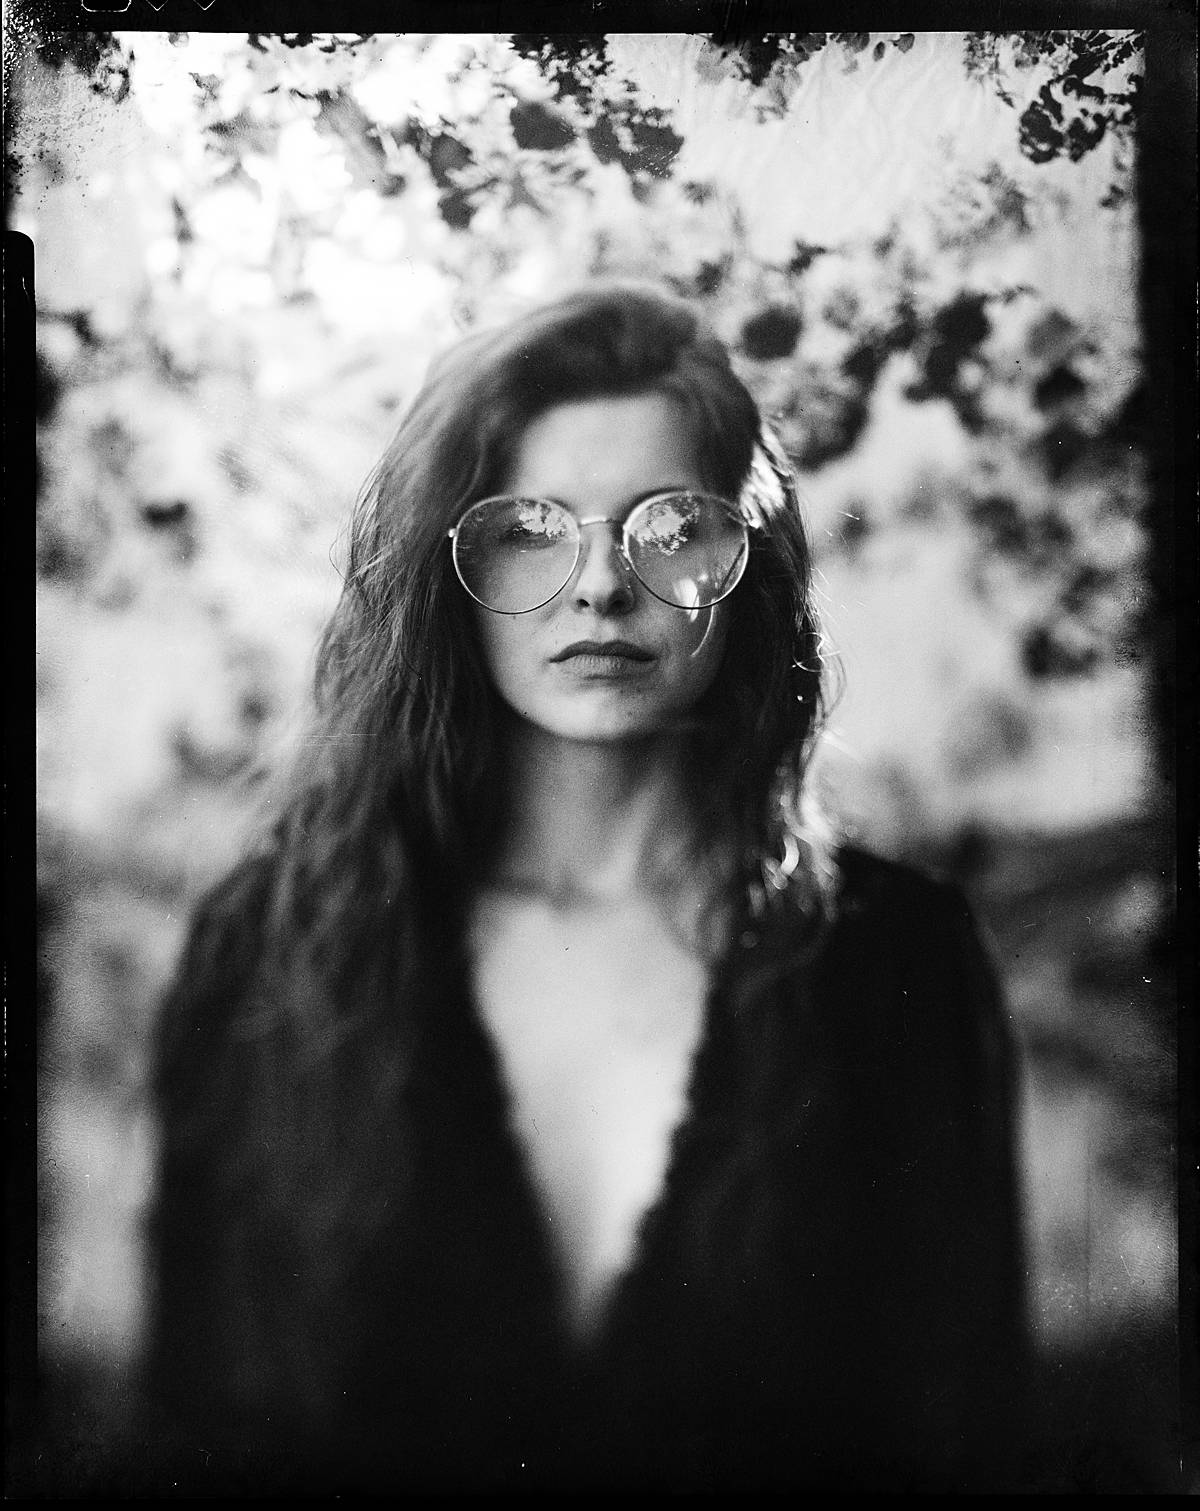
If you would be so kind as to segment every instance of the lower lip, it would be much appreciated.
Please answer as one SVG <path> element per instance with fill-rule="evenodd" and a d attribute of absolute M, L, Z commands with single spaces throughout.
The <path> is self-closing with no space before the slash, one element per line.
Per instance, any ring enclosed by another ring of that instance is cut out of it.
<path fill-rule="evenodd" d="M 573 675 L 589 680 L 620 681 L 635 679 L 645 675 L 653 665 L 653 661 L 613 655 L 584 653 L 571 656 L 558 663 Z"/>

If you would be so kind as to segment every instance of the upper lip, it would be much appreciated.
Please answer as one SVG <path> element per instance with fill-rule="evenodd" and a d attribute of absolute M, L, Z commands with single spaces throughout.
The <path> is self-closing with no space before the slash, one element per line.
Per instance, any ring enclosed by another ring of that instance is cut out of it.
<path fill-rule="evenodd" d="M 556 662 L 583 655 L 611 656 L 640 661 L 645 661 L 653 659 L 652 653 L 644 648 L 626 640 L 614 639 L 602 641 L 585 640 L 572 643 L 554 656 L 552 660 Z"/>

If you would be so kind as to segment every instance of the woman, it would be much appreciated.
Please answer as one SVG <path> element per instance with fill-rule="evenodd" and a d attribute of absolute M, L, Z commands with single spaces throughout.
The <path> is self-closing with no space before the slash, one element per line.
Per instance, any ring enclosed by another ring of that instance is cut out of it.
<path fill-rule="evenodd" d="M 353 522 L 345 590 L 320 649 L 314 724 L 261 844 L 202 907 L 163 1021 L 158 1089 L 163 1141 L 149 1385 L 174 1468 L 211 1493 L 290 1489 L 860 1486 L 883 1489 L 991 1485 L 1013 1449 L 1022 1335 L 1007 1043 L 992 977 L 956 891 L 822 840 L 801 799 L 821 704 L 820 642 L 810 599 L 808 550 L 790 474 L 720 345 L 682 303 L 652 290 L 617 288 L 582 293 L 459 346 L 434 369 L 365 491 Z"/>

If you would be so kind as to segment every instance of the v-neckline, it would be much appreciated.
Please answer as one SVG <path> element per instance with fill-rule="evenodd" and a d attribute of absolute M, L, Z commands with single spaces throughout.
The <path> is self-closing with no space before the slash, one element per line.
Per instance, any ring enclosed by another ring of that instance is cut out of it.
<path fill-rule="evenodd" d="M 701 1005 L 699 1027 L 686 1070 L 678 1115 L 668 1134 L 666 1155 L 655 1191 L 636 1217 L 627 1256 L 603 1291 L 594 1320 L 585 1328 L 578 1327 L 570 1315 L 568 1271 L 552 1235 L 551 1214 L 540 1192 L 528 1144 L 516 1126 L 514 1100 L 500 1044 L 486 1022 L 474 985 L 473 961 L 464 941 L 460 954 L 460 974 L 471 1034 L 478 1039 L 488 1082 L 486 1104 L 495 1110 L 494 1138 L 509 1151 L 509 1163 L 520 1209 L 529 1215 L 534 1246 L 546 1273 L 551 1277 L 552 1295 L 548 1298 L 553 1328 L 566 1356 L 585 1364 L 602 1356 L 615 1319 L 652 1258 L 655 1237 L 667 1217 L 699 1125 L 707 1113 L 705 1087 L 711 1089 L 713 1078 L 708 1072 L 729 962 L 729 951 L 718 957 L 709 971 Z"/>
<path fill-rule="evenodd" d="M 704 1074 L 710 1054 L 718 1001 L 719 965 L 711 968 L 701 1004 L 699 1028 L 690 1054 L 677 1116 L 667 1137 L 665 1156 L 656 1187 L 634 1221 L 632 1238 L 624 1262 L 615 1272 L 599 1304 L 594 1321 L 581 1333 L 572 1328 L 564 1317 L 561 1278 L 558 1295 L 560 1321 L 576 1355 L 586 1358 L 598 1355 L 625 1300 L 652 1258 L 654 1238 L 668 1216 L 698 1126 L 707 1110 L 700 1092 L 711 1079 Z M 544 1240 L 548 1240 L 545 1209 L 534 1188 L 532 1196 Z M 524 1179 L 532 1180 L 527 1154 L 521 1146 Z M 562 1267 L 554 1257 L 556 1276 Z"/>

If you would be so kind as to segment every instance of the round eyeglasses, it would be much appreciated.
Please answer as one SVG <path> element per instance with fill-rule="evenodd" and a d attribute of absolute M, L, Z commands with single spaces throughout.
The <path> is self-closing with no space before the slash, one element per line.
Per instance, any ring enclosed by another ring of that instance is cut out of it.
<path fill-rule="evenodd" d="M 582 529 L 596 524 L 621 524 L 620 555 L 647 590 L 662 602 L 687 611 L 710 607 L 730 594 L 743 576 L 749 553 L 748 527 L 734 505 L 719 496 L 693 491 L 669 491 L 642 500 L 622 519 L 596 516 L 578 520 L 564 505 L 549 499 L 506 496 L 488 497 L 470 506 L 450 533 L 454 565 L 463 587 L 479 604 L 496 613 L 519 614 L 539 608 L 555 597 L 573 577 L 582 552 Z"/>

